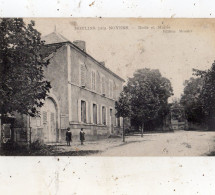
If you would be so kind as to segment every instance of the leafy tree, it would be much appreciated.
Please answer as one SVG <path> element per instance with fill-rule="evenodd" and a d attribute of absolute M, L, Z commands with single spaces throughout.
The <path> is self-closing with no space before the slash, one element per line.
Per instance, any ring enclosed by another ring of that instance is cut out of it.
<path fill-rule="evenodd" d="M 175 120 L 179 120 L 177 121 L 181 122 L 185 120 L 184 109 L 183 105 L 180 104 L 179 100 L 174 100 L 172 101 L 174 102 L 170 103 L 171 109 L 171 119 Z"/>
<path fill-rule="evenodd" d="M 125 131 L 124 126 L 125 118 L 130 116 L 131 112 L 130 105 L 130 98 L 128 93 L 125 93 L 125 91 L 122 91 L 120 95 L 119 99 L 116 103 L 115 101 L 116 117 L 123 117 L 123 142 L 125 142 Z"/>
<path fill-rule="evenodd" d="M 133 77 L 128 79 L 128 83 L 123 90 L 129 101 L 130 107 L 130 114 L 131 118 L 136 124 L 136 125 L 141 127 L 143 133 L 143 129 L 144 123 L 155 120 L 159 118 L 163 118 L 166 114 L 167 109 L 168 105 L 168 98 L 173 94 L 171 84 L 169 80 L 160 74 L 159 70 L 152 70 L 146 68 L 140 69 L 135 72 Z"/>
<path fill-rule="evenodd" d="M 51 87 L 49 82 L 45 80 L 43 73 L 43 68 L 47 66 L 49 62 L 43 58 L 47 57 L 40 52 L 44 46 L 44 42 L 42 42 L 40 36 L 42 35 L 34 28 L 35 24 L 32 20 L 28 25 L 24 23 L 23 19 L 19 18 L 15 18 L 11 19 L 7 18 L 0 19 L 0 113 L 3 115 L 10 113 L 17 112 L 23 114 L 28 114 L 34 116 L 37 112 L 37 107 L 41 107 L 46 96 L 48 91 Z"/>
<path fill-rule="evenodd" d="M 202 103 L 203 109 L 205 113 L 205 115 L 208 121 L 208 129 L 210 130 L 214 130 L 215 126 L 215 87 L 215 60 L 214 62 L 209 70 L 205 71 L 195 70 L 194 69 L 195 75 L 200 76 L 203 80 L 203 84 L 202 89 L 200 95 L 200 99 Z"/>
<path fill-rule="evenodd" d="M 188 121 L 188 122 L 197 123 L 204 123 L 205 119 L 205 112 L 204 112 L 202 100 L 200 96 L 202 91 L 203 83 L 203 78 L 193 78 L 193 77 L 188 80 L 185 81 L 184 86 L 184 92 L 182 96 L 180 101 L 181 105 L 183 105 L 185 112 L 186 117 Z"/>

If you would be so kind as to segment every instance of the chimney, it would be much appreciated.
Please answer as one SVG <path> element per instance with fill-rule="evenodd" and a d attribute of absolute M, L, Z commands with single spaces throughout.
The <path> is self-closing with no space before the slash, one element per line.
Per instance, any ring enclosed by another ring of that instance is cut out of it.
<path fill-rule="evenodd" d="M 73 45 L 74 44 L 78 47 L 85 52 L 86 52 L 86 45 L 85 41 L 79 40 L 75 40 L 77 41 L 73 41 Z"/>
<path fill-rule="evenodd" d="M 103 61 L 99 63 L 102 65 L 105 66 L 105 62 Z"/>

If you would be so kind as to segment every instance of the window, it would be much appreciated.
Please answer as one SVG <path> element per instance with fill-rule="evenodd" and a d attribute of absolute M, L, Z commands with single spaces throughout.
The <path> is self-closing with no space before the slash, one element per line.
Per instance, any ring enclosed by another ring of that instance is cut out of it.
<path fill-rule="evenodd" d="M 113 98 L 116 99 L 116 93 L 117 87 L 116 89 L 116 84 L 117 83 L 113 82 Z"/>
<path fill-rule="evenodd" d="M 95 104 L 93 104 L 93 123 L 96 124 L 97 124 L 97 105 Z"/>
<path fill-rule="evenodd" d="M 113 81 L 109 81 L 109 97 L 112 98 L 113 98 Z"/>
<path fill-rule="evenodd" d="M 105 77 L 103 75 L 102 80 L 102 95 L 105 95 Z"/>
<path fill-rule="evenodd" d="M 80 76 L 80 82 L 82 87 L 85 87 L 86 81 L 86 69 L 84 64 L 81 64 L 81 68 L 80 73 L 81 71 Z"/>
<path fill-rule="evenodd" d="M 87 123 L 85 122 L 87 122 L 86 117 L 86 102 L 82 100 L 81 101 L 81 122 Z"/>
<path fill-rule="evenodd" d="M 110 126 L 114 125 L 113 124 L 113 109 L 110 109 Z"/>
<path fill-rule="evenodd" d="M 92 90 L 95 91 L 96 87 L 95 85 L 96 81 L 96 76 L 95 71 L 92 71 L 91 78 L 91 82 Z"/>
<path fill-rule="evenodd" d="M 103 105 L 102 107 L 102 124 L 105 125 L 106 125 L 106 109 Z"/>

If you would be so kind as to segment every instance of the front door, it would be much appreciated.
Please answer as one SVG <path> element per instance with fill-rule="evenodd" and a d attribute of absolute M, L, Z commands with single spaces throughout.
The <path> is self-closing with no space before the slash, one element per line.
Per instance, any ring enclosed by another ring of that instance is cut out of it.
<path fill-rule="evenodd" d="M 56 121 L 57 117 L 57 112 L 56 107 L 53 101 L 49 98 L 47 98 L 44 105 L 41 109 L 41 113 L 43 120 L 43 130 L 44 142 L 56 142 L 57 140 L 57 122 Z"/>

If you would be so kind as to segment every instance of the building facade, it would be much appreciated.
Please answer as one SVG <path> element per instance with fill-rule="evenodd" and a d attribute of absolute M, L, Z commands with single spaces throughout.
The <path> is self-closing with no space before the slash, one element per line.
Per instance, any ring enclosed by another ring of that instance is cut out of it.
<path fill-rule="evenodd" d="M 122 118 L 115 118 L 115 102 L 118 98 L 123 86 L 124 80 L 107 68 L 103 62 L 99 62 L 86 52 L 86 46 L 84 41 L 77 41 L 71 42 L 56 32 L 53 32 L 43 38 L 46 44 L 45 50 L 50 52 L 49 59 L 50 63 L 44 71 L 46 79 L 51 82 L 52 88 L 44 103 L 44 106 L 39 111 L 41 116 L 30 118 L 29 123 L 32 141 L 39 139 L 44 142 L 61 142 L 65 141 L 66 128 L 70 127 L 73 135 L 73 139 L 78 139 L 79 135 L 80 129 L 84 128 L 86 139 L 91 140 L 95 140 L 101 138 L 105 138 L 112 134 L 120 133 L 120 130 L 122 126 Z"/>

